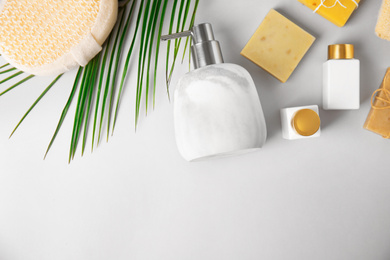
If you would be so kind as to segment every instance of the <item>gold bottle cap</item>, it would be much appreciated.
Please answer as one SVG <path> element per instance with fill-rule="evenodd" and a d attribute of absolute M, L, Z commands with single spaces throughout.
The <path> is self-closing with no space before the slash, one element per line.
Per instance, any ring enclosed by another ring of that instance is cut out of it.
<path fill-rule="evenodd" d="M 297 111 L 294 115 L 292 122 L 292 126 L 296 132 L 300 135 L 305 136 L 309 136 L 313 135 L 319 130 L 320 126 L 320 118 L 318 114 L 314 111 L 310 109 L 304 109 Z"/>
<path fill-rule="evenodd" d="M 328 48 L 328 59 L 353 59 L 354 57 L 354 45 L 350 44 L 336 44 L 332 45 L 329 45 Z"/>

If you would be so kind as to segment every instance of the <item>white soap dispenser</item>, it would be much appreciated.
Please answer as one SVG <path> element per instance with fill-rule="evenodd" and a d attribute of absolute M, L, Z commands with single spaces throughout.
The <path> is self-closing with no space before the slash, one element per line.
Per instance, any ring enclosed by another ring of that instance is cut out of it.
<path fill-rule="evenodd" d="M 185 74 L 179 81 L 174 94 L 174 117 L 176 141 L 180 153 L 188 161 L 196 161 L 209 158 L 240 154 L 256 150 L 262 147 L 266 139 L 266 123 L 255 85 L 249 73 L 239 65 L 224 63 L 219 43 L 215 40 L 211 24 L 205 23 L 194 26 L 191 30 L 161 37 L 163 41 L 181 37 L 192 36 L 192 58 L 195 69 Z"/>

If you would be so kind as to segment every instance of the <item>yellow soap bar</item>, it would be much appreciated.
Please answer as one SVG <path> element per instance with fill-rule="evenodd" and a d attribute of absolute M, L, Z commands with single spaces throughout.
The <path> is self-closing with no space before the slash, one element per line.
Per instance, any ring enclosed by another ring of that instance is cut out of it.
<path fill-rule="evenodd" d="M 369 113 L 363 128 L 376 133 L 380 135 L 385 138 L 390 138 L 390 78 L 390 68 L 388 68 L 385 76 L 379 91 L 372 105 L 373 105 Z"/>
<path fill-rule="evenodd" d="M 358 6 L 360 0 L 297 0 L 302 3 L 314 11 L 339 27 L 343 27 L 346 23 L 354 11 Z"/>
<path fill-rule="evenodd" d="M 286 82 L 316 38 L 308 33 L 276 11 L 271 9 L 246 45 L 241 52 L 241 54 L 271 74 L 282 82 Z"/>

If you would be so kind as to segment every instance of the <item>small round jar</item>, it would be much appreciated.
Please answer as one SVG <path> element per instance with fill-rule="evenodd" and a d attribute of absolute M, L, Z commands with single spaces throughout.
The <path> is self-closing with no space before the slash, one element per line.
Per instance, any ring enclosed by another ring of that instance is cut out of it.
<path fill-rule="evenodd" d="M 321 121 L 319 116 L 314 110 L 310 109 L 301 109 L 295 113 L 291 122 L 292 126 L 296 133 L 302 136 L 311 136 L 313 135 L 319 130 Z"/>
<path fill-rule="evenodd" d="M 319 109 L 317 105 L 313 105 L 309 106 L 293 107 L 281 109 L 281 114 L 282 134 L 284 139 L 291 140 L 307 138 L 318 137 L 320 136 L 320 125 L 321 123 L 319 113 Z"/>

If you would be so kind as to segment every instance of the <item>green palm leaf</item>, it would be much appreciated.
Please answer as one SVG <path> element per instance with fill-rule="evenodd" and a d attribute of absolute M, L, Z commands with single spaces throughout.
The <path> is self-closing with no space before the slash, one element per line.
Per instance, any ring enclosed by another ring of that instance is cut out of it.
<path fill-rule="evenodd" d="M 8 69 L 5 70 L 1 71 L 0 70 L 0 75 L 3 74 L 16 70 L 16 68 L 12 68 Z"/>
<path fill-rule="evenodd" d="M 108 140 L 110 124 L 112 112 L 112 108 L 113 104 L 115 86 L 118 72 L 118 67 L 120 60 L 121 56 L 121 52 L 119 52 L 116 58 L 114 72 L 114 77 L 112 78 L 111 87 L 112 91 L 111 92 L 109 108 L 108 116 L 107 131 L 107 140 Z M 119 43 L 118 50 L 122 50 L 125 37 L 127 34 L 130 23 L 136 3 L 134 0 L 129 11 L 125 22 L 124 23 L 120 23 L 120 28 L 124 27 L 123 28 Z M 118 100 L 120 97 L 118 92 L 118 94 Z M 119 29 L 118 31 L 118 36 L 119 34 Z"/>
<path fill-rule="evenodd" d="M 138 65 L 137 78 L 135 85 L 136 96 L 135 105 L 135 127 L 139 121 L 142 95 L 144 96 L 145 112 L 148 113 L 149 97 L 153 97 L 153 109 L 155 105 L 155 100 L 157 81 L 157 71 L 159 58 L 160 42 L 169 3 L 172 2 L 168 33 L 172 33 L 174 27 L 176 32 L 185 28 L 190 12 L 191 0 L 140 0 L 125 0 L 119 2 L 120 13 L 118 23 L 103 47 L 102 53 L 98 55 L 84 68 L 79 68 L 74 81 L 70 94 L 61 114 L 55 130 L 47 148 L 44 159 L 46 157 L 54 142 L 73 102 L 76 103 L 69 153 L 69 163 L 74 157 L 79 143 L 82 139 L 81 155 L 84 154 L 88 136 L 89 123 L 92 122 L 92 151 L 95 144 L 99 144 L 102 129 L 105 123 L 107 130 L 107 140 L 111 129 L 112 134 L 114 131 L 124 88 L 133 84 L 126 84 L 126 80 L 132 59 L 134 55 L 134 46 L 139 45 L 139 52 L 136 64 Z M 171 46 L 168 41 L 166 66 L 167 92 L 169 99 L 169 91 L 168 87 L 179 51 L 181 40 L 177 40 L 174 45 L 172 63 L 169 67 L 169 59 Z M 0 76 L 6 75 L 4 79 L 0 79 L 0 86 L 6 84 L 24 73 L 7 63 L 0 66 Z M 21 119 L 11 134 L 15 132 L 30 112 L 58 81 L 62 75 L 58 75 L 35 101 Z M 131 27 L 133 14 L 137 14 L 130 44 L 126 52 L 126 57 L 121 64 L 125 43 Z M 0 93 L 0 97 L 29 80 L 35 75 L 27 75 L 11 85 Z M 189 27 L 193 25 L 199 0 L 195 0 Z M 183 57 L 188 44 L 188 38 L 184 49 Z M 77 90 L 79 91 L 77 99 L 75 99 Z M 91 110 L 95 110 L 92 117 Z M 118 85 L 116 79 L 120 79 Z M 154 88 L 152 93 L 149 89 Z M 97 131 L 97 141 L 95 139 Z"/>
<path fill-rule="evenodd" d="M 18 71 L 20 72 L 15 73 L 12 75 L 0 81 L 0 85 L 5 83 L 14 78 L 24 73 L 22 71 Z"/>
<path fill-rule="evenodd" d="M 108 71 L 107 74 L 105 87 L 103 95 L 102 105 L 101 109 L 102 108 L 100 116 L 100 124 L 98 138 L 98 142 L 99 142 L 101 134 L 102 127 L 104 114 L 106 106 L 107 99 L 110 87 L 111 86 L 111 90 L 114 87 L 110 85 L 111 82 L 110 80 L 111 78 L 113 64 L 116 52 L 119 39 L 120 31 L 120 26 L 117 27 L 116 34 L 114 44 L 112 48 L 111 55 L 108 67 Z M 120 25 L 123 21 L 124 15 L 124 11 L 122 11 L 121 19 L 120 20 Z M 108 132 L 107 134 L 107 140 L 108 138 Z"/>
<path fill-rule="evenodd" d="M 1 96 L 5 94 L 13 89 L 18 86 L 24 83 L 30 79 L 34 77 L 34 75 L 30 75 L 25 78 L 16 83 L 4 91 L 0 93 L 0 97 Z"/>
<path fill-rule="evenodd" d="M 1 66 L 0 65 L 0 69 L 2 69 L 10 65 L 11 64 L 7 63 Z"/>
<path fill-rule="evenodd" d="M 18 128 L 20 125 L 31 111 L 45 95 L 52 87 L 61 77 L 64 74 L 60 74 L 62 75 L 57 76 L 50 84 L 42 93 L 37 99 L 31 106 L 18 123 L 12 132 L 9 137 L 13 137 L 12 136 Z"/>
<path fill-rule="evenodd" d="M 146 103 L 145 102 L 146 115 L 148 110 L 149 92 L 150 77 L 151 63 L 152 51 L 154 43 L 155 35 L 156 28 L 158 19 L 157 15 L 160 9 L 162 1 L 160 0 L 156 0 L 158 1 L 154 1 L 154 3 L 151 14 L 151 20 L 153 20 L 149 22 L 148 29 L 150 35 L 150 39 L 148 49 L 148 59 L 147 66 L 146 87 L 146 94 L 145 92 L 146 99 L 145 97 Z"/>
<path fill-rule="evenodd" d="M 93 148 L 95 141 L 95 135 L 96 127 L 98 119 L 98 115 L 100 99 L 101 91 L 103 83 L 104 76 L 104 72 L 106 67 L 106 64 L 108 53 L 110 46 L 111 34 L 110 37 L 108 39 L 107 43 L 104 48 L 104 54 L 103 59 L 101 62 L 101 66 L 99 76 L 99 80 L 95 108 L 94 120 L 93 127 L 92 143 L 92 147 L 91 149 L 93 152 Z"/>
<path fill-rule="evenodd" d="M 124 84 L 129 68 L 130 59 L 131 59 L 136 40 L 137 39 L 138 31 L 140 23 L 142 17 L 142 13 L 143 12 L 139 11 L 138 14 L 136 22 L 134 34 L 133 35 L 131 44 L 127 53 L 126 60 L 122 71 L 121 80 L 119 87 L 118 97 L 117 98 L 115 112 L 114 117 L 113 128 L 112 132 L 113 132 L 116 124 L 117 115 L 119 107 L 121 96 L 123 90 Z M 143 10 L 143 5 L 144 1 L 141 1 L 139 8 L 140 9 L 138 10 Z"/>
<path fill-rule="evenodd" d="M 168 41 L 167 46 L 166 66 L 166 83 L 168 98 L 169 96 L 169 79 L 168 81 L 169 75 L 169 61 L 170 55 L 171 41 Z M 168 34 L 172 34 L 175 18 L 175 16 L 178 0 L 174 0 L 174 2 L 172 8 L 170 21 Z"/>
<path fill-rule="evenodd" d="M 157 70 L 158 61 L 159 57 L 159 51 L 160 47 L 161 37 L 163 26 L 165 16 L 168 3 L 168 0 L 164 0 L 164 2 L 161 13 L 159 28 L 157 36 L 156 51 L 155 60 L 155 64 L 154 71 L 156 72 Z M 153 109 L 155 106 L 155 97 L 157 81 L 157 74 L 158 73 L 154 73 L 153 90 Z M 169 91 L 168 93 L 168 98 L 169 96 Z"/>
<path fill-rule="evenodd" d="M 47 155 L 58 133 L 66 116 L 72 101 L 77 89 L 79 80 L 82 73 L 83 69 L 80 67 L 76 76 L 74 84 L 71 92 L 67 102 L 63 110 L 60 118 L 54 133 L 52 138 L 46 151 L 44 158 L 46 158 Z"/>

